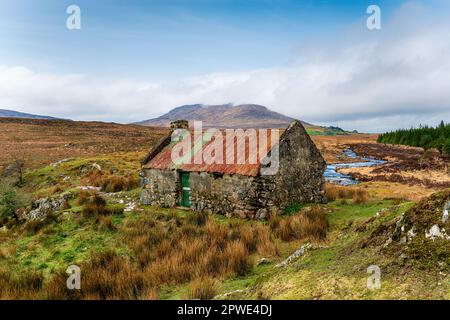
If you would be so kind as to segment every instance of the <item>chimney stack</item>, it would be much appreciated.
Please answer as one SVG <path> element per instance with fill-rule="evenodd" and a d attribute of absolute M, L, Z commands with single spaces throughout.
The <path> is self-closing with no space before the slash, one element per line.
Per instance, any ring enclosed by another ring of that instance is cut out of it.
<path fill-rule="evenodd" d="M 177 120 L 170 123 L 170 127 L 172 130 L 181 129 L 187 129 L 189 128 L 189 124 L 187 120 Z"/>

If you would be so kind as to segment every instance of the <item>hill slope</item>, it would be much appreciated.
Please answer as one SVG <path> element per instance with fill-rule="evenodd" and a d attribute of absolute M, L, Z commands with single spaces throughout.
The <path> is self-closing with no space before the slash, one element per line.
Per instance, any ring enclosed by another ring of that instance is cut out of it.
<path fill-rule="evenodd" d="M 2 170 L 2 165 L 16 159 L 25 159 L 26 168 L 34 168 L 67 158 L 83 156 L 96 156 L 118 152 L 144 151 L 153 146 L 159 139 L 167 134 L 169 130 L 165 128 L 143 127 L 143 126 L 98 122 L 55 120 L 40 119 L 6 118 L 0 117 L 0 145 L 2 146 L 0 156 L 0 175 Z M 140 158 L 136 158 L 137 163 Z"/>
<path fill-rule="evenodd" d="M 0 117 L 19 118 L 41 119 L 51 120 L 55 120 L 59 118 L 57 118 L 48 116 L 38 115 L 20 112 L 12 110 L 2 109 L 0 109 Z"/>
<path fill-rule="evenodd" d="M 253 127 L 258 128 L 285 128 L 294 119 L 272 111 L 263 106 L 254 104 L 244 104 L 235 106 L 230 104 L 218 105 L 206 105 L 196 104 L 194 105 L 185 105 L 175 108 L 169 112 L 157 118 L 142 121 L 135 124 L 147 126 L 169 126 L 170 122 L 180 119 L 203 121 L 203 127 L 232 128 L 249 128 Z M 303 122 L 306 127 L 313 127 L 310 124 Z"/>

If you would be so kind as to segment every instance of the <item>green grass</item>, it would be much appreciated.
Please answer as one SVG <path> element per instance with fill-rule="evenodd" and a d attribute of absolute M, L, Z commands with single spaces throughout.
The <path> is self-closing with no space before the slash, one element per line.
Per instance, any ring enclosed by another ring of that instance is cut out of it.
<path fill-rule="evenodd" d="M 8 260 L 7 265 L 12 272 L 19 273 L 27 269 L 38 269 L 43 271 L 46 276 L 54 271 L 62 268 L 66 268 L 71 264 L 76 264 L 88 259 L 91 254 L 105 250 L 106 248 L 119 247 L 119 249 L 125 250 L 124 248 L 120 248 L 119 235 L 114 232 L 99 229 L 94 223 L 94 221 L 77 221 L 72 216 L 67 215 L 60 221 L 47 226 L 35 235 L 27 236 L 19 235 L 8 241 L 0 246 L 5 252 L 9 248 L 14 248 L 16 252 L 14 256 Z M 115 224 L 120 224 L 124 218 L 120 216 L 116 216 L 113 220 Z"/>
<path fill-rule="evenodd" d="M 369 234 L 373 226 L 365 232 L 356 232 L 355 227 L 371 218 L 382 209 L 388 209 L 385 213 L 374 221 L 374 226 L 397 217 L 414 204 L 409 201 L 394 207 L 391 201 L 385 201 L 375 202 L 359 205 L 349 203 L 345 205 L 337 201 L 325 206 L 331 211 L 328 216 L 331 226 L 327 243 L 318 244 L 319 248 L 308 251 L 304 256 L 285 268 L 276 268 L 270 266 L 260 274 L 255 276 L 250 283 L 243 284 L 240 289 L 252 286 L 252 290 L 237 294 L 233 298 L 255 299 L 259 298 L 282 299 L 373 299 L 385 298 L 390 299 L 418 298 L 422 299 L 431 297 L 438 298 L 449 297 L 448 291 L 449 285 L 448 281 L 438 286 L 433 273 L 422 272 L 419 276 L 415 270 L 409 271 L 398 264 L 395 258 L 389 258 L 380 254 L 378 248 L 368 248 L 360 249 L 357 245 L 360 240 Z M 367 274 L 367 267 L 372 264 L 379 265 L 382 270 L 382 290 L 372 291 L 366 288 Z M 239 284 L 232 288 L 237 289 Z M 438 290 L 432 291 L 437 286 Z"/>
<path fill-rule="evenodd" d="M 303 242 L 280 243 L 280 257 L 271 258 L 271 264 L 257 266 L 256 263 L 261 257 L 256 254 L 252 256 L 254 263 L 249 273 L 242 277 L 228 277 L 217 281 L 218 293 L 223 294 L 243 289 L 229 298 L 266 299 L 327 299 L 331 298 L 346 299 L 351 298 L 362 299 L 385 298 L 449 298 L 450 286 L 447 282 L 437 286 L 435 275 L 430 272 L 407 269 L 397 263 L 396 259 L 382 255 L 378 249 L 373 247 L 359 248 L 358 243 L 370 234 L 375 227 L 399 216 L 415 203 L 405 202 L 395 205 L 390 200 L 369 202 L 365 204 L 354 204 L 350 199 L 346 203 L 338 200 L 324 205 L 330 225 L 326 242 L 313 244 L 317 247 L 307 252 L 304 256 L 285 268 L 276 268 L 275 265 L 286 258 L 301 246 Z M 29 235 L 18 228 L 9 232 L 8 236 L 0 239 L 0 250 L 7 257 L 0 260 L 0 268 L 8 270 L 14 275 L 18 275 L 27 270 L 40 270 L 47 279 L 56 271 L 89 260 L 92 255 L 110 249 L 114 250 L 126 256 L 132 253 L 123 240 L 120 228 L 128 220 L 137 220 L 146 215 L 169 221 L 174 218 L 183 219 L 196 213 L 187 210 L 145 207 L 142 212 L 131 212 L 112 216 L 112 221 L 117 230 L 105 230 L 93 219 L 79 219 L 82 208 L 75 197 L 69 201 L 70 208 L 61 212 L 57 221 L 53 221 L 33 235 Z M 55 167 L 49 166 L 25 173 L 25 188 L 33 193 L 34 197 L 57 196 L 61 193 L 68 190 L 76 194 L 83 175 L 82 169 L 95 162 L 101 165 L 103 170 L 137 171 L 138 166 L 132 153 L 125 157 L 120 155 L 111 155 L 95 158 L 75 159 Z M 380 265 L 383 271 L 382 290 L 375 292 L 366 289 L 367 267 L 372 264 Z M 138 201 L 140 194 L 140 187 L 133 190 L 120 192 L 107 197 L 108 206 L 123 209 L 126 204 L 119 204 L 117 200 Z M 189 283 L 181 285 L 160 288 L 159 299 L 182 299 L 188 297 Z M 216 215 L 210 217 L 220 223 L 247 223 L 240 219 Z M 297 212 L 303 208 L 299 203 L 286 207 L 285 214 L 291 214 Z M 384 213 L 370 224 L 366 222 L 383 209 Z M 357 233 L 356 228 L 367 223 L 367 229 Z M 60 186 L 62 190 L 55 192 L 55 186 Z"/>

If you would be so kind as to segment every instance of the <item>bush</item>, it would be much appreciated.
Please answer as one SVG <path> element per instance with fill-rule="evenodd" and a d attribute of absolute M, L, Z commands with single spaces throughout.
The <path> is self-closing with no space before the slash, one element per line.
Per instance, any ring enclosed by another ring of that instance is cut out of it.
<path fill-rule="evenodd" d="M 6 165 L 5 166 L 2 173 L 2 178 L 7 178 L 14 186 L 18 186 L 22 184 L 23 184 L 23 175 L 25 171 L 25 165 L 23 160 L 19 159 L 15 159 L 10 163 Z"/>
<path fill-rule="evenodd" d="M 3 220 L 13 218 L 17 221 L 18 219 L 16 212 L 19 208 L 26 206 L 29 202 L 28 196 L 26 196 L 17 189 L 12 186 L 8 181 L 3 181 L 0 185 L 0 219 Z"/>
<path fill-rule="evenodd" d="M 302 205 L 298 203 L 293 203 L 289 205 L 284 209 L 284 213 L 289 215 L 290 214 L 296 213 L 300 211 L 302 209 Z"/>
<path fill-rule="evenodd" d="M 270 229 L 265 226 L 258 225 L 255 229 L 254 229 L 256 234 L 257 242 L 257 247 L 256 249 L 259 254 L 265 256 L 277 256 L 279 255 L 279 251 L 277 246 L 274 241 L 272 233 L 271 234 Z"/>
<path fill-rule="evenodd" d="M 326 183 L 325 186 L 325 195 L 329 202 L 330 201 L 335 201 L 338 197 L 338 190 L 336 185 L 330 183 Z"/>

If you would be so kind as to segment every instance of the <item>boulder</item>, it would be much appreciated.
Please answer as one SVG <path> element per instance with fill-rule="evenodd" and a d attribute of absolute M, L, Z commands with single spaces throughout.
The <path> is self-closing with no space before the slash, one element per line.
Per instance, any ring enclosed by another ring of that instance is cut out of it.
<path fill-rule="evenodd" d="M 255 216 L 256 219 L 263 220 L 267 219 L 268 215 L 268 210 L 264 208 L 258 210 Z"/>
<path fill-rule="evenodd" d="M 311 243 L 308 243 L 303 245 L 296 251 L 285 260 L 277 265 L 275 266 L 278 267 L 284 267 L 296 260 L 300 257 L 304 255 L 307 251 L 308 249 L 309 251 L 312 247 Z"/>
<path fill-rule="evenodd" d="M 39 199 L 33 202 L 32 206 L 32 210 L 28 212 L 23 214 L 22 216 L 26 221 L 43 220 L 50 215 L 58 211 L 62 210 L 66 208 L 68 204 L 68 200 L 73 197 L 73 194 L 69 192 L 64 192 L 66 193 L 62 193 L 58 199 L 44 198 Z"/>

